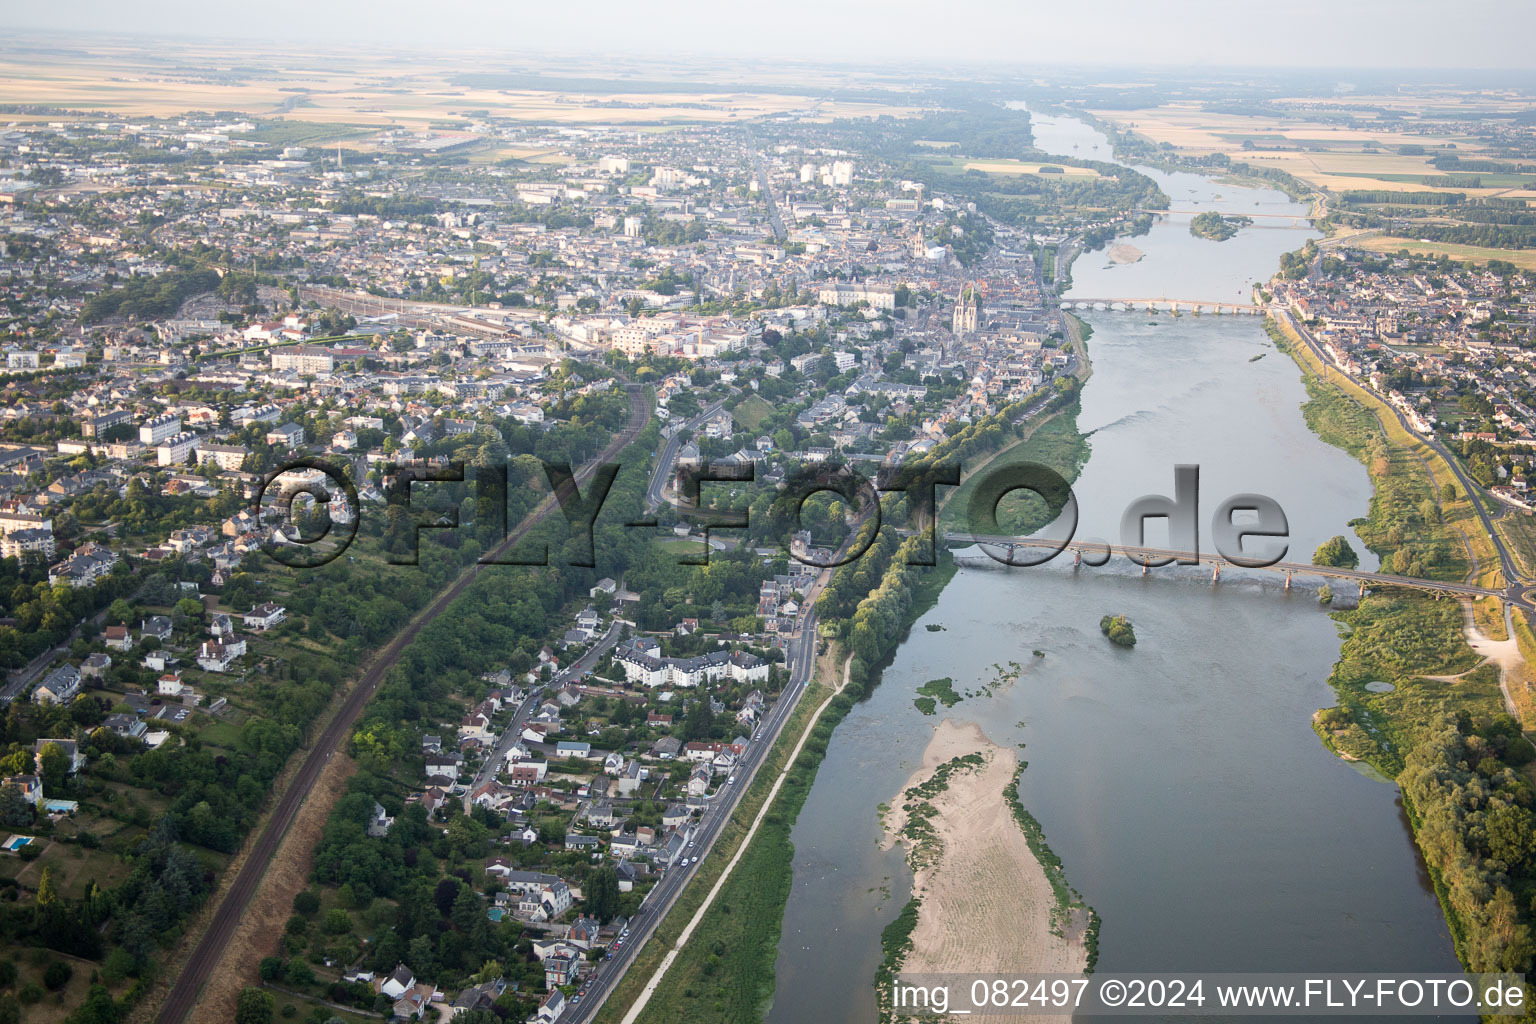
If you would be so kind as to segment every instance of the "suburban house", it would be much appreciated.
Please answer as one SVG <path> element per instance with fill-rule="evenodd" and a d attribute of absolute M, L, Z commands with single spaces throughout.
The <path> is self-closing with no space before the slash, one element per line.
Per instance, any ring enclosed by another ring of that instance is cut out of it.
<path fill-rule="evenodd" d="M 172 621 L 167 617 L 157 615 L 141 620 L 141 638 L 153 637 L 163 643 L 171 638 L 173 630 Z"/>
<path fill-rule="evenodd" d="M 236 659 L 245 652 L 245 644 L 243 640 L 236 640 L 229 644 L 207 641 L 202 643 L 196 660 L 199 666 L 208 672 L 226 673 Z"/>
<path fill-rule="evenodd" d="M 73 666 L 66 664 L 51 671 L 33 692 L 33 701 L 40 704 L 63 704 L 73 700 L 81 691 L 81 676 L 78 670 Z"/>
<path fill-rule="evenodd" d="M 76 774 L 85 764 L 87 758 L 73 739 L 41 738 L 34 742 L 33 747 L 38 774 L 42 775 L 42 753 L 45 747 L 51 744 L 57 744 L 70 759 L 69 774 Z"/>
<path fill-rule="evenodd" d="M 128 651 L 133 647 L 134 643 L 132 635 L 126 626 L 122 625 L 108 626 L 104 632 L 104 643 L 108 648 L 119 651 Z"/>
<path fill-rule="evenodd" d="M 285 620 L 285 608 L 271 602 L 267 602 L 243 614 L 242 619 L 246 627 L 264 631 L 273 628 Z"/>

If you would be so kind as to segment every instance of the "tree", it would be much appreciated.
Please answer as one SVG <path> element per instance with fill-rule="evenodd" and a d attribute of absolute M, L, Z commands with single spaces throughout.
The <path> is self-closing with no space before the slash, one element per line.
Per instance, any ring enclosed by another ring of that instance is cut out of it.
<path fill-rule="evenodd" d="M 683 739 L 688 742 L 709 739 L 713 724 L 713 713 L 708 696 L 703 696 L 690 706 L 683 724 Z"/>
<path fill-rule="evenodd" d="M 43 983 L 48 990 L 56 992 L 63 988 L 73 976 L 73 968 L 68 962 L 55 960 L 49 963 L 43 974 Z"/>
<path fill-rule="evenodd" d="M 273 997 L 261 989 L 253 987 L 246 987 L 241 990 L 237 999 L 235 1024 L 272 1024 L 274 1004 Z"/>
<path fill-rule="evenodd" d="M 57 901 L 58 893 L 53 880 L 50 867 L 44 867 L 37 890 L 36 903 L 39 908 L 46 907 Z"/>
<path fill-rule="evenodd" d="M 1441 487 L 1441 497 L 1444 502 L 1452 502 L 1456 500 L 1458 496 L 1458 491 L 1456 487 L 1453 483 L 1447 482 Z"/>
<path fill-rule="evenodd" d="M 1125 616 L 1115 615 L 1106 615 L 1101 618 L 1100 627 L 1105 636 L 1114 644 L 1124 647 L 1135 647 L 1137 640 L 1131 623 Z"/>
<path fill-rule="evenodd" d="M 318 911 L 320 904 L 319 897 L 313 890 L 305 889 L 296 894 L 293 903 L 294 912 L 308 916 L 312 915 Z"/>
<path fill-rule="evenodd" d="M 1359 564 L 1358 556 L 1344 536 L 1335 535 L 1319 547 L 1314 554 L 1313 565 L 1348 568 L 1356 568 Z"/>
<path fill-rule="evenodd" d="M 615 870 L 610 865 L 603 865 L 589 875 L 583 890 L 585 899 L 587 913 L 604 924 L 618 914 L 620 901 L 620 892 Z"/>
<path fill-rule="evenodd" d="M 48 785 L 56 789 L 68 778 L 72 764 L 71 758 L 59 743 L 46 743 L 39 755 L 39 768 Z"/>
<path fill-rule="evenodd" d="M 33 808 L 25 799 L 19 786 L 10 783 L 0 784 L 0 825 L 12 827 L 25 827 L 31 825 L 33 818 Z"/>

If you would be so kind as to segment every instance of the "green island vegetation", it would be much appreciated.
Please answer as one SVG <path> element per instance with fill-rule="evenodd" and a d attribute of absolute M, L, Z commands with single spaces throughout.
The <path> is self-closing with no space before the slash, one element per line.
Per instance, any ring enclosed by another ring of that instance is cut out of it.
<path fill-rule="evenodd" d="M 1261 352 L 1250 357 L 1248 361 L 1251 363 L 1258 361 L 1264 358 L 1268 353 Z"/>
<path fill-rule="evenodd" d="M 924 715 L 933 715 L 936 710 L 935 702 L 941 703 L 948 709 L 961 701 L 962 696 L 953 689 L 953 679 L 946 677 L 925 682 L 916 691 L 920 696 L 913 702 Z"/>
<path fill-rule="evenodd" d="M 944 625 L 936 623 L 930 623 L 925 626 L 925 629 L 929 632 L 936 632 L 943 631 L 947 628 Z"/>
<path fill-rule="evenodd" d="M 1019 782 L 1028 765 L 1022 762 L 1004 791 L 1004 796 L 1032 852 L 1041 865 L 1051 886 L 1054 898 L 1052 913 L 1052 931 L 1059 936 L 1066 934 L 1067 929 L 1079 924 L 1083 927 L 1087 955 L 1086 972 L 1092 973 L 1096 965 L 1098 949 L 1099 915 L 1067 881 L 1064 866 L 1060 858 L 1046 842 L 1043 829 L 1038 820 L 1022 805 L 1018 795 Z"/>
<path fill-rule="evenodd" d="M 1189 228 L 1191 234 L 1198 237 L 1216 241 L 1225 241 L 1235 236 L 1241 228 L 1253 224 L 1252 218 L 1239 215 L 1223 215 L 1215 211 L 1206 211 L 1192 217 Z"/>
<path fill-rule="evenodd" d="M 1132 624 L 1125 616 L 1107 614 L 1101 618 L 1100 625 L 1101 632 L 1113 643 L 1119 646 L 1128 648 L 1136 646 L 1137 639 Z"/>
<path fill-rule="evenodd" d="M 1317 548 L 1312 560 L 1314 565 L 1321 566 L 1355 569 L 1360 564 L 1358 555 L 1343 535 L 1335 535 Z"/>
<path fill-rule="evenodd" d="M 880 1024 L 890 1024 L 895 1019 L 886 997 L 912 947 L 911 935 L 917 923 L 922 899 L 917 896 L 912 896 L 897 915 L 881 932 L 882 959 L 875 972 L 875 983 L 878 996 Z"/>
<path fill-rule="evenodd" d="M 1528 970 L 1534 953 L 1532 895 L 1536 893 L 1536 816 L 1528 767 L 1536 753 L 1505 708 L 1497 667 L 1481 662 L 1464 640 L 1461 604 L 1409 590 L 1381 588 L 1366 594 L 1356 608 L 1330 610 L 1343 635 L 1339 659 L 1328 678 L 1339 703 L 1316 713 L 1313 726 L 1325 745 L 1346 759 L 1364 761 L 1400 785 L 1404 806 L 1462 962 L 1472 971 Z M 1315 359 L 1270 321 L 1271 337 L 1303 367 L 1309 397 L 1302 412 L 1317 435 L 1364 461 L 1374 485 L 1369 515 L 1351 524 L 1388 572 L 1460 581 L 1469 575 L 1468 544 L 1479 550 L 1465 495 L 1437 480 L 1434 455 L 1424 456 L 1390 431 L 1391 423 L 1333 377 L 1321 379 Z"/>
<path fill-rule="evenodd" d="M 904 791 L 902 808 L 906 816 L 898 835 L 907 845 L 907 862 L 914 871 L 936 863 L 942 852 L 942 844 L 930 821 L 938 813 L 931 801 L 948 790 L 950 781 L 954 775 L 983 767 L 987 760 L 981 752 L 958 756 L 938 766 L 928 779 Z"/>
<path fill-rule="evenodd" d="M 994 672 L 993 677 L 984 684 L 980 690 L 965 695 L 967 696 L 994 696 L 999 690 L 1017 680 L 1024 668 L 1018 661 L 1010 661 L 1007 666 L 996 664 L 991 665 Z"/>
<path fill-rule="evenodd" d="M 1032 652 L 1033 657 L 1042 659 L 1046 656 L 1044 651 L 1035 648 Z"/>

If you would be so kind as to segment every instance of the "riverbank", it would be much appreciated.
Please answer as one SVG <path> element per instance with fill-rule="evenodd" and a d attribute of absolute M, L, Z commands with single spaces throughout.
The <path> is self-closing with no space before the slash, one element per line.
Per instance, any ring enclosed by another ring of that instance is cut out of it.
<path fill-rule="evenodd" d="M 1091 912 L 1076 899 L 1063 905 L 1015 810 L 1014 785 L 1019 765 L 1013 751 L 989 741 L 978 725 L 946 719 L 938 725 L 918 767 L 885 820 L 886 844 L 903 843 L 913 870 L 912 896 L 918 907 L 898 970 L 913 973 L 1079 973 L 1088 968 Z"/>
<path fill-rule="evenodd" d="M 1455 604 L 1389 588 L 1364 597 L 1357 608 L 1331 614 L 1347 631 L 1329 681 L 1339 702 L 1314 716 L 1314 729 L 1328 748 L 1348 760 L 1361 760 L 1398 784 L 1413 837 L 1438 899 L 1459 958 L 1469 970 L 1526 970 L 1530 965 L 1536 914 L 1523 895 L 1536 880 L 1536 815 L 1531 814 L 1533 750 L 1523 731 L 1509 681 L 1525 696 L 1530 692 L 1519 640 L 1523 622 L 1513 621 L 1514 643 L 1483 642 L 1476 633 L 1476 617 Z M 1301 367 L 1310 397 L 1303 409 L 1310 427 L 1323 439 L 1364 461 L 1374 483 L 1369 515 L 1356 522 L 1356 531 L 1389 570 L 1451 579 L 1463 573 L 1499 575 L 1486 557 L 1492 546 L 1477 524 L 1467 521 L 1471 500 L 1446 479 L 1449 470 L 1369 394 L 1327 370 L 1293 331 L 1271 325 L 1271 336 Z"/>

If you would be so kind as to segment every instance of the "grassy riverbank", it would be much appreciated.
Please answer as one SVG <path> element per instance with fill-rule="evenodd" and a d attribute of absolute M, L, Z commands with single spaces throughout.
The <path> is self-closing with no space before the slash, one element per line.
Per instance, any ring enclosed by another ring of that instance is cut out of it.
<path fill-rule="evenodd" d="M 1326 746 L 1345 757 L 1364 761 L 1398 783 L 1412 828 L 1462 962 L 1472 971 L 1529 970 L 1533 953 L 1533 898 L 1536 894 L 1536 827 L 1530 769 L 1536 752 L 1521 734 L 1520 722 L 1506 713 L 1498 667 L 1483 661 L 1467 644 L 1460 602 L 1389 588 L 1365 596 L 1358 608 L 1332 613 L 1342 633 L 1341 655 L 1329 678 L 1339 703 L 1316 714 L 1313 725 Z M 1369 514 L 1352 525 L 1388 571 L 1459 580 L 1475 570 L 1479 580 L 1500 578 L 1493 549 L 1469 501 L 1438 454 L 1407 432 L 1377 397 L 1326 369 L 1294 335 L 1270 323 L 1271 334 L 1304 370 L 1309 398 L 1302 411 L 1319 436 L 1364 461 L 1374 485 Z M 1517 640 L 1527 623 L 1516 617 Z"/>

